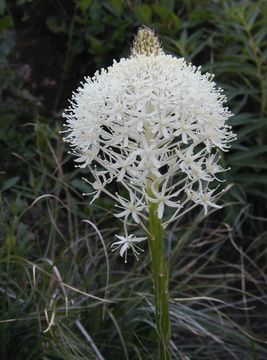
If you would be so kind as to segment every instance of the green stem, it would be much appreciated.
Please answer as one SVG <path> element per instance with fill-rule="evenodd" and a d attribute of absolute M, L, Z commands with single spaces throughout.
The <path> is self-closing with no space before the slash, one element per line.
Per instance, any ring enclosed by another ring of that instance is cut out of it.
<path fill-rule="evenodd" d="M 160 342 L 159 343 L 159 360 L 170 360 L 170 345 L 171 329 L 169 311 L 169 295 L 168 291 L 169 279 L 169 267 L 165 261 L 164 238 L 163 230 L 161 220 L 157 217 L 158 204 L 150 202 L 149 205 L 149 228 L 150 232 L 149 247 L 152 266 L 152 275 L 155 295 L 156 323 L 157 330 Z M 150 187 L 148 187 L 148 196 L 153 197 Z"/>

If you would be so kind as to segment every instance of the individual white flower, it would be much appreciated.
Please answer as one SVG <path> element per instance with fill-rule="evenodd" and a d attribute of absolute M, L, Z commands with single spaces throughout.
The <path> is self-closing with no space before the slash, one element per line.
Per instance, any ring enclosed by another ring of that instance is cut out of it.
<path fill-rule="evenodd" d="M 145 207 L 142 199 L 139 199 L 135 197 L 133 192 L 130 192 L 130 200 L 127 200 L 123 198 L 117 194 L 117 196 L 119 204 L 116 204 L 118 209 L 119 208 L 123 209 L 123 211 L 119 213 L 115 214 L 115 216 L 119 218 L 123 217 L 127 219 L 129 215 L 131 215 L 134 221 L 138 224 L 140 223 L 140 219 L 139 218 L 142 213 L 143 212 Z"/>
<path fill-rule="evenodd" d="M 112 180 L 111 178 L 107 180 L 106 176 L 106 171 L 102 171 L 96 172 L 95 171 L 91 169 L 91 172 L 94 173 L 94 177 L 95 181 L 93 182 L 88 181 L 86 178 L 83 178 L 83 181 L 84 180 L 91 185 L 94 190 L 93 192 L 89 193 L 85 193 L 82 195 L 94 195 L 90 203 L 91 203 L 100 196 L 101 192 L 104 191 L 105 191 L 105 186 Z"/>
<path fill-rule="evenodd" d="M 215 177 L 217 181 L 222 181 L 224 180 L 220 180 L 216 175 L 218 173 L 220 173 L 230 169 L 231 168 L 225 169 L 224 169 L 216 162 L 216 158 L 218 158 L 218 157 L 217 153 L 213 153 L 215 154 L 211 154 L 210 157 L 206 158 L 205 164 L 206 168 L 206 171 L 210 174 Z"/>
<path fill-rule="evenodd" d="M 131 249 L 133 253 L 137 260 L 139 260 L 140 251 L 141 252 L 143 252 L 143 248 L 142 250 L 137 244 L 147 239 L 146 237 L 141 237 L 137 238 L 133 235 L 129 235 L 124 236 L 114 235 L 120 240 L 115 242 L 110 246 L 114 249 L 111 251 L 117 251 L 115 250 L 120 249 L 120 256 L 124 258 L 124 262 L 127 263 L 128 248 L 129 249 Z"/>
<path fill-rule="evenodd" d="M 135 156 L 132 154 L 124 158 L 120 155 L 116 156 L 116 154 L 114 154 L 115 160 L 114 158 L 115 162 L 110 166 L 115 170 L 118 183 L 119 182 L 121 182 L 125 177 L 127 173 L 128 175 L 131 171 L 131 168 L 135 161 Z"/>
<path fill-rule="evenodd" d="M 213 200 L 215 199 L 216 195 L 214 195 L 214 193 L 217 189 L 218 188 L 212 189 L 211 190 L 207 188 L 204 190 L 201 189 L 197 191 L 191 190 L 193 189 L 189 190 L 189 193 L 191 193 L 187 196 L 190 196 L 192 201 L 196 204 L 199 204 L 203 206 L 205 215 L 207 214 L 208 210 L 208 206 L 219 209 L 221 208 L 221 206 L 216 204 Z"/>
<path fill-rule="evenodd" d="M 186 63 L 184 59 L 164 54 L 157 39 L 149 29 L 142 29 L 138 34 L 130 57 L 113 63 L 113 65 L 96 73 L 92 78 L 87 78 L 73 95 L 70 106 L 63 115 L 66 119 L 66 140 L 71 145 L 78 167 L 89 167 L 92 179 L 87 180 L 93 184 L 95 191 L 93 200 L 97 198 L 101 192 L 113 198 L 123 210 L 116 216 L 122 218 L 125 225 L 130 215 L 137 224 L 142 213 L 143 220 L 148 217 L 147 211 L 150 202 L 158 204 L 158 216 L 166 224 L 177 219 L 179 214 L 183 214 L 198 204 L 203 206 L 206 214 L 209 206 L 218 207 L 215 203 L 216 194 L 212 183 L 217 181 L 217 173 L 224 171 L 218 163 L 220 157 L 216 155 L 218 150 L 228 151 L 230 142 L 234 140 L 235 136 L 225 121 L 232 115 L 225 105 L 226 99 L 221 90 L 217 88 L 211 74 L 203 74 L 200 68 Z M 124 188 L 129 194 L 129 201 L 110 192 L 108 186 L 112 180 L 116 180 L 120 189 Z M 105 175 L 99 175 L 103 170 Z"/>
<path fill-rule="evenodd" d="M 148 197 L 150 202 L 158 204 L 158 208 L 157 213 L 159 219 L 162 219 L 164 212 L 164 206 L 168 206 L 172 208 L 178 208 L 181 206 L 180 205 L 179 201 L 171 201 L 170 199 L 174 197 L 174 198 L 178 196 L 180 192 L 178 189 L 178 191 L 173 193 L 172 191 L 173 187 L 170 187 L 168 190 L 167 187 L 168 182 L 169 181 L 165 180 L 160 191 L 155 190 L 155 188 L 154 184 L 152 184 L 151 189 L 153 196 L 154 197 Z"/>

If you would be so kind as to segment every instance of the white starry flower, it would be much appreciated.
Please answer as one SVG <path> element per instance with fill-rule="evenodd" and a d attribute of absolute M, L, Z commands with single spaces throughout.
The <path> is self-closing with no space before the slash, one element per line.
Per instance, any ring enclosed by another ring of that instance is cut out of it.
<path fill-rule="evenodd" d="M 177 201 L 171 201 L 170 199 L 179 195 L 180 191 L 174 192 L 172 191 L 173 187 L 170 187 L 168 190 L 167 187 L 168 182 L 169 181 L 165 180 L 160 191 L 155 190 L 155 188 L 154 184 L 152 184 L 151 189 L 153 196 L 154 197 L 148 197 L 149 201 L 153 203 L 157 203 L 158 205 L 158 209 L 157 214 L 159 219 L 162 219 L 164 212 L 164 207 L 167 206 L 173 208 L 180 208 L 180 202 L 176 200 Z"/>
<path fill-rule="evenodd" d="M 140 223 L 140 219 L 139 218 L 143 211 L 144 211 L 145 205 L 144 207 L 142 198 L 139 199 L 135 197 L 134 193 L 130 191 L 130 200 L 125 199 L 123 198 L 117 194 L 117 197 L 119 204 L 116 204 L 118 209 L 119 208 L 123 210 L 123 211 L 119 213 L 116 213 L 115 216 L 119 218 L 123 217 L 126 218 L 131 215 L 134 221 L 138 224 Z"/>
<path fill-rule="evenodd" d="M 127 255 L 128 249 L 131 249 L 133 253 L 137 260 L 140 258 L 138 257 L 143 250 L 137 244 L 147 239 L 148 238 L 144 237 L 137 238 L 132 234 L 128 236 L 124 236 L 114 235 L 120 240 L 115 242 L 110 246 L 114 249 L 111 251 L 117 251 L 115 250 L 120 249 L 120 256 L 125 258 L 124 259 L 125 263 L 127 263 Z"/>
<path fill-rule="evenodd" d="M 219 209 L 221 208 L 221 206 L 216 204 L 213 200 L 219 194 L 215 195 L 214 196 L 214 192 L 218 189 L 217 188 L 209 190 L 211 189 L 206 188 L 204 191 L 202 188 L 202 185 L 200 190 L 196 191 L 195 191 L 191 189 L 188 190 L 188 195 L 195 204 L 201 205 L 203 206 L 205 215 L 207 214 L 208 210 L 208 206 Z"/>
<path fill-rule="evenodd" d="M 158 216 L 166 225 L 197 204 L 202 205 L 206 214 L 208 207 L 219 207 L 215 203 L 216 196 L 212 182 L 217 182 L 217 174 L 224 171 L 219 164 L 218 149 L 228 152 L 230 142 L 236 138 L 225 121 L 233 114 L 224 105 L 226 101 L 221 89 L 217 89 L 211 73 L 203 74 L 200 69 L 180 58 L 165 54 L 154 38 L 147 44 L 137 38 L 131 56 L 114 62 L 112 66 L 95 73 L 92 78 L 86 78 L 77 91 L 73 94 L 70 106 L 63 115 L 66 119 L 66 131 L 65 141 L 71 145 L 73 155 L 77 156 L 76 166 L 89 168 L 92 179 L 88 180 L 95 190 L 93 201 L 102 193 L 113 198 L 122 210 L 117 216 L 126 222 L 131 218 L 135 223 L 139 223 L 141 213 L 144 220 L 148 216 L 149 202 L 158 203 Z M 128 200 L 110 193 L 108 186 L 112 180 L 117 181 L 121 189 L 125 188 L 129 195 Z M 152 189 L 152 194 L 148 195 L 148 188 Z M 186 204 L 188 209 L 181 211 Z M 126 245 L 122 244 L 125 253 Z"/>

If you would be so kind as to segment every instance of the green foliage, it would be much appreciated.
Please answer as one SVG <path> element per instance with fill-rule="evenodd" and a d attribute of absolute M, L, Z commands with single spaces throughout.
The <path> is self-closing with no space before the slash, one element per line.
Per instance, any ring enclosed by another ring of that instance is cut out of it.
<path fill-rule="evenodd" d="M 110 65 L 114 59 L 129 55 L 133 35 L 140 25 L 148 25 L 157 31 L 166 51 L 176 56 L 182 56 L 216 75 L 215 80 L 225 89 L 233 115 L 229 122 L 238 136 L 230 153 L 222 154 L 225 165 L 232 168 L 224 176 L 231 187 L 221 200 L 225 206 L 224 211 L 214 212 L 204 220 L 202 211 L 191 214 L 169 232 L 167 242 L 171 268 L 171 312 L 173 331 L 173 359 L 266 359 L 262 314 L 266 309 L 266 246 L 267 142 L 266 136 L 267 114 L 267 13 L 265 0 L 249 1 L 174 1 L 75 0 L 69 1 L 14 0 L 6 2 L 0 1 L 0 156 L 0 302 L 0 359 L 102 359 L 154 359 L 154 324 L 148 259 L 144 256 L 140 263 L 132 262 L 126 266 L 108 249 L 114 234 L 120 232 L 121 224 L 112 217 L 113 204 L 103 197 L 93 206 L 80 194 L 93 191 L 81 178 L 87 173 L 75 169 L 64 148 L 59 131 L 62 127 L 61 113 L 70 95 L 84 75 L 91 75 L 100 67 Z M 98 231 L 83 219 L 96 224 L 102 235 L 106 248 L 101 241 Z M 111 301 L 104 302 L 90 295 Z M 48 325 L 54 315 L 53 325 Z"/>

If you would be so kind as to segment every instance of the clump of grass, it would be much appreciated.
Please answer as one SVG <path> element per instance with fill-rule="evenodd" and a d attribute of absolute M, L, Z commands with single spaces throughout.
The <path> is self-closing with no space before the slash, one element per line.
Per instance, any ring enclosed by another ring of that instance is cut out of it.
<path fill-rule="evenodd" d="M 30 260 L 17 248 L 12 254 L 2 251 L 1 262 L 1 286 L 2 314 L 1 331 L 2 359 L 12 356 L 14 342 L 21 338 L 20 350 L 22 355 L 28 353 L 29 359 L 39 353 L 49 358 L 53 356 L 70 359 L 100 356 L 107 358 L 113 357 L 134 359 L 153 358 L 154 337 L 153 302 L 151 295 L 151 281 L 147 272 L 149 261 L 148 257 L 131 264 L 131 272 L 115 257 L 110 258 L 110 277 L 107 285 L 107 269 L 106 252 L 99 239 L 98 230 L 88 224 L 80 222 L 85 214 L 69 210 L 57 201 L 46 198 L 35 202 L 28 212 L 47 201 L 58 214 L 57 226 L 51 221 L 49 211 L 44 215 L 41 221 L 50 225 L 56 233 L 51 243 L 34 241 L 32 246 L 39 255 Z M 251 257 L 255 242 L 248 253 L 242 253 L 232 238 L 235 230 L 217 221 L 205 220 L 201 212 L 169 233 L 169 245 L 171 252 L 172 273 L 170 314 L 173 328 L 172 358 L 208 359 L 211 355 L 216 359 L 230 358 L 237 359 L 251 359 L 254 353 L 264 356 L 265 352 L 263 341 L 257 330 L 250 327 L 248 321 L 253 324 L 259 315 L 257 306 L 266 306 L 266 294 L 262 289 L 264 276 L 260 266 L 256 266 Z M 60 220 L 68 210 L 72 223 L 76 221 L 77 226 L 69 239 L 62 240 L 56 229 L 61 227 Z M 96 221 L 103 229 L 103 214 L 107 222 L 111 222 L 111 215 L 102 208 L 96 207 L 93 212 Z M 115 230 L 115 225 L 106 231 L 102 235 L 107 240 Z M 80 212 L 86 204 L 82 203 L 78 205 Z M 42 253 L 47 253 L 47 258 L 42 257 Z M 177 245 L 178 236 L 182 241 Z M 50 250 L 55 258 L 51 258 Z M 46 233 L 51 234 L 52 228 Z"/>

